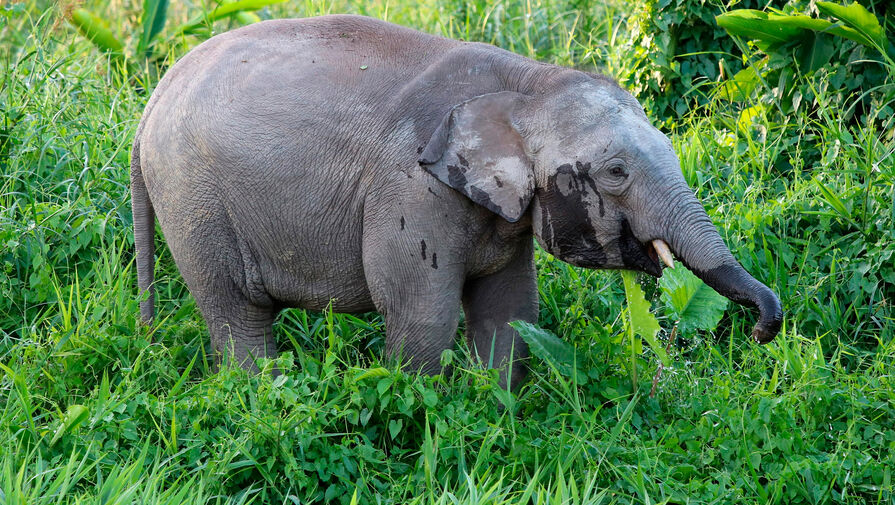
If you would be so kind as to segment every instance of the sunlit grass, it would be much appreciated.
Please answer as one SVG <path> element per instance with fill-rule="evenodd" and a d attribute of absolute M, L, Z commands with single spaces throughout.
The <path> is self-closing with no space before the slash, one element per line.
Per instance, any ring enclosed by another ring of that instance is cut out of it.
<path fill-rule="evenodd" d="M 637 363 L 640 371 L 636 391 L 630 390 L 621 283 L 616 273 L 577 269 L 538 250 L 541 324 L 576 347 L 582 376 L 566 377 L 536 360 L 529 381 L 504 410 L 497 374 L 482 369 L 461 345 L 451 356 L 451 377 L 415 377 L 382 360 L 384 331 L 381 317 L 287 311 L 275 327 L 284 377 L 250 376 L 239 370 L 211 371 L 205 326 L 159 236 L 158 321 L 150 330 L 138 327 L 128 187 L 129 145 L 148 95 L 110 70 L 108 61 L 61 20 L 58 7 L 31 0 L 1 15 L 0 127 L 6 136 L 0 154 L 0 397 L 0 503 L 444 503 L 892 503 L 895 446 L 895 345 L 892 340 L 895 230 L 892 118 L 859 125 L 835 111 L 847 106 L 833 90 L 818 90 L 815 110 L 774 122 L 760 115 L 743 122 L 740 110 L 756 104 L 732 105 L 720 100 L 673 122 L 670 134 L 686 177 L 741 263 L 780 294 L 787 317 L 780 337 L 763 348 L 748 342 L 754 314 L 732 304 L 715 333 L 691 335 L 677 341 L 653 399 L 648 395 L 658 360 L 647 351 Z M 631 71 L 623 50 L 628 4 L 563 1 L 495 2 L 433 0 L 417 3 L 307 1 L 278 5 L 261 14 L 279 17 L 351 12 L 379 17 L 434 33 L 489 42 L 540 60 L 607 71 L 624 81 Z M 123 34 L 138 21 L 138 2 L 85 2 Z M 182 23 L 202 6 L 172 3 L 171 20 Z M 658 296 L 646 281 L 647 297 Z"/>

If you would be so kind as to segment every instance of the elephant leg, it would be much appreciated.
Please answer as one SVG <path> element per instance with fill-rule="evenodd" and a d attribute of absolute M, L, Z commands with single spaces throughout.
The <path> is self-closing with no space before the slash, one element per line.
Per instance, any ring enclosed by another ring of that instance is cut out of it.
<path fill-rule="evenodd" d="M 438 241 L 428 229 L 426 233 L 407 230 L 403 234 L 390 229 L 392 222 L 367 221 L 364 232 L 364 270 L 371 296 L 378 311 L 384 315 L 386 327 L 386 355 L 392 359 L 399 359 L 412 369 L 433 375 L 442 372 L 440 361 L 442 352 L 454 346 L 460 315 L 460 301 L 463 283 L 463 262 L 451 256 L 450 241 Z"/>
<path fill-rule="evenodd" d="M 384 309 L 386 326 L 386 355 L 392 359 L 399 359 L 412 369 L 430 375 L 443 372 L 440 359 L 443 352 L 454 347 L 460 313 L 459 292 L 453 302 L 433 296 L 422 296 L 417 303 L 396 303 Z"/>
<path fill-rule="evenodd" d="M 490 367 L 502 369 L 502 386 L 506 387 L 508 376 L 511 388 L 515 390 L 521 385 L 527 375 L 528 346 L 508 323 L 515 320 L 520 320 L 533 323 L 537 322 L 539 308 L 536 273 L 533 255 L 533 245 L 530 240 L 504 269 L 487 276 L 468 280 L 465 285 L 462 298 L 467 327 L 467 337 L 470 347 L 474 348 L 482 362 Z"/>
<path fill-rule="evenodd" d="M 384 269 L 368 273 L 368 279 L 374 287 L 371 293 L 379 311 L 384 314 L 386 327 L 386 355 L 391 359 L 397 359 L 407 364 L 410 368 L 428 374 L 436 374 L 442 371 L 440 360 L 442 353 L 454 346 L 460 314 L 460 300 L 463 276 L 458 273 L 451 278 L 415 269 L 408 271 L 397 265 L 386 265 Z"/>
<path fill-rule="evenodd" d="M 190 229 L 191 233 L 184 237 L 175 237 L 168 240 L 168 245 L 177 265 L 207 324 L 217 366 L 225 359 L 231 360 L 246 370 L 257 371 L 254 359 L 276 357 L 276 347 L 272 332 L 272 325 L 277 313 L 277 307 L 266 293 L 253 257 L 246 245 L 242 246 L 223 211 L 210 212 L 199 204 L 182 209 L 176 216 L 204 216 L 203 220 L 162 222 L 169 225 L 168 229 Z"/>
<path fill-rule="evenodd" d="M 219 366 L 224 360 L 229 360 L 248 371 L 257 372 L 258 370 L 255 360 L 259 358 L 275 358 L 277 354 L 276 343 L 271 330 L 277 313 L 273 308 L 254 305 L 240 296 L 236 296 L 231 292 L 223 300 L 216 300 L 211 304 L 200 304 L 200 308 L 207 322 L 213 347 L 216 353 L 216 362 Z"/>

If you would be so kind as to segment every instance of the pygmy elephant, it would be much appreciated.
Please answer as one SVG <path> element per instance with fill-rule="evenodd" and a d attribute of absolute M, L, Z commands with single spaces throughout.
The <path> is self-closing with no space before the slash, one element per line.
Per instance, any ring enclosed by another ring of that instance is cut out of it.
<path fill-rule="evenodd" d="M 154 220 L 157 216 L 173 257 L 206 321 L 215 350 L 252 369 L 255 357 L 272 357 L 276 351 L 271 326 L 280 308 L 332 309 L 338 312 L 380 311 L 386 321 L 386 352 L 429 374 L 440 370 L 440 354 L 454 344 L 461 308 L 465 314 L 469 341 L 485 362 L 499 366 L 527 357 L 526 345 L 507 322 L 537 320 L 538 302 L 532 236 L 555 257 L 584 268 L 638 270 L 658 277 L 672 254 L 725 297 L 760 310 L 752 337 L 766 343 L 780 330 L 782 311 L 776 294 L 745 271 L 733 257 L 684 179 L 670 141 L 651 125 L 637 101 L 610 78 L 534 61 L 489 45 L 445 39 L 365 17 L 338 15 L 262 22 L 211 38 L 171 67 L 150 98 L 133 142 L 131 176 L 139 290 L 151 292 L 140 306 L 143 321 L 153 318 Z"/>

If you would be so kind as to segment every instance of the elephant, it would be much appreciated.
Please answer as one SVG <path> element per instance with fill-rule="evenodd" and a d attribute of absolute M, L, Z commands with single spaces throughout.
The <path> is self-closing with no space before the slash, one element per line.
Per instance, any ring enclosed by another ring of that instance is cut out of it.
<path fill-rule="evenodd" d="M 280 309 L 291 307 L 349 313 L 377 311 L 385 317 L 385 355 L 426 374 L 440 373 L 442 353 L 454 345 L 462 310 L 468 342 L 483 361 L 504 370 L 504 379 L 516 387 L 525 375 L 528 347 L 508 321 L 537 322 L 539 309 L 534 243 L 566 263 L 590 269 L 629 269 L 661 277 L 663 265 L 677 259 L 722 295 L 760 311 L 751 336 L 760 343 L 771 341 L 781 328 L 782 312 L 778 297 L 737 262 L 685 180 L 670 140 L 652 125 L 637 100 L 610 77 L 532 60 L 487 44 L 451 40 L 363 16 L 332 15 L 309 18 L 265 21 L 220 34 L 194 48 L 168 70 L 148 100 L 132 146 L 131 192 L 141 320 L 149 324 L 154 316 L 154 238 L 156 217 L 172 256 L 206 322 L 214 351 L 250 370 L 257 370 L 254 358 L 277 356 L 271 328 Z"/>

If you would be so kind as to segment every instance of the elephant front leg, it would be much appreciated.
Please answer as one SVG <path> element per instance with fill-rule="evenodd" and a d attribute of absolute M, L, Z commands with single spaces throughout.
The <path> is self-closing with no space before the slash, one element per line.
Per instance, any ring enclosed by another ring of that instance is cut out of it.
<path fill-rule="evenodd" d="M 454 347 L 460 314 L 460 301 L 463 282 L 462 262 L 452 261 L 447 248 L 439 247 L 437 242 L 430 240 L 427 255 L 423 258 L 421 240 L 414 239 L 401 247 L 391 248 L 367 247 L 364 255 L 365 273 L 372 298 L 378 311 L 384 315 L 386 328 L 386 353 L 389 359 L 397 359 L 406 364 L 408 368 L 430 374 L 442 373 L 440 359 L 443 351 Z"/>
<path fill-rule="evenodd" d="M 432 296 L 423 296 L 420 300 L 428 300 L 433 303 L 416 303 L 406 300 L 397 303 L 385 309 L 386 335 L 386 354 L 391 359 L 398 359 L 411 369 L 432 375 L 442 373 L 441 356 L 444 351 L 454 347 L 460 312 L 459 295 L 453 300 L 447 300 Z"/>
<path fill-rule="evenodd" d="M 465 285 L 462 298 L 467 326 L 467 338 L 470 346 L 474 348 L 482 362 L 489 367 L 502 369 L 502 386 L 506 387 L 508 375 L 510 387 L 516 391 L 527 375 L 528 346 L 508 323 L 517 320 L 536 323 L 539 310 L 536 273 L 533 257 L 533 245 L 530 241 L 507 266 L 494 274 L 479 278 L 468 280 Z"/>

